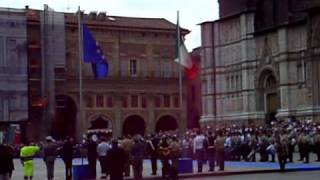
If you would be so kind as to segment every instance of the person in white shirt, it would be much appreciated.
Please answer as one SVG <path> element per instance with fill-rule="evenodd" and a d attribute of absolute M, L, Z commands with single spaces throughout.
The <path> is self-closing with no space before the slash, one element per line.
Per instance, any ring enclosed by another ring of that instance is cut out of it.
<path fill-rule="evenodd" d="M 101 137 L 101 142 L 98 144 L 97 148 L 97 152 L 99 159 L 101 170 L 102 176 L 101 174 L 101 179 L 106 179 L 109 173 L 107 169 L 107 153 L 111 148 L 110 144 L 107 141 L 105 137 Z"/>
<path fill-rule="evenodd" d="M 193 152 L 195 153 L 197 161 L 198 167 L 198 171 L 199 173 L 202 172 L 202 169 L 204 161 L 204 145 L 205 137 L 200 131 L 199 129 L 197 132 L 197 134 L 193 141 Z"/>

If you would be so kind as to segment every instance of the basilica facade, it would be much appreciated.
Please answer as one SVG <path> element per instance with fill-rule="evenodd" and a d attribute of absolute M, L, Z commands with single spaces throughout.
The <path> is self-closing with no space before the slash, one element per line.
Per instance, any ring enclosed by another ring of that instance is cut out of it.
<path fill-rule="evenodd" d="M 276 1 L 272 0 L 243 0 L 239 1 L 227 0 L 220 0 L 220 18 L 215 21 L 201 23 L 202 37 L 201 55 L 202 67 L 201 79 L 202 83 L 202 115 L 200 120 L 202 125 L 223 125 L 233 123 L 241 124 L 266 123 L 275 120 L 297 119 L 304 120 L 320 121 L 320 34 L 320 24 L 319 3 L 312 1 L 280 0 Z"/>

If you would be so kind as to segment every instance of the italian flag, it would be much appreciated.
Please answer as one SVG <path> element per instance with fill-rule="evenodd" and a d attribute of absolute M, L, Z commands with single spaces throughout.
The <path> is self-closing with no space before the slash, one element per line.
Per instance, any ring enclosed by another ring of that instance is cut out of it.
<path fill-rule="evenodd" d="M 184 44 L 179 25 L 179 18 L 177 21 L 177 31 L 176 38 L 177 36 L 176 43 L 176 52 L 174 61 L 179 64 L 185 68 L 185 72 L 188 78 L 191 79 L 195 79 L 198 75 L 198 69 L 199 69 L 193 61 L 187 50 L 186 46 Z"/>

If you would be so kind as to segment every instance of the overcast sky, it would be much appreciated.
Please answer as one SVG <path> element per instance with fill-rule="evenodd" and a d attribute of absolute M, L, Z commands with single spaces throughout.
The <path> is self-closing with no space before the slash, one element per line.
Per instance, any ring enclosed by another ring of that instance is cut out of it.
<path fill-rule="evenodd" d="M 196 24 L 206 21 L 216 20 L 218 16 L 218 5 L 217 0 L 0 0 L 0 7 L 23 8 L 28 4 L 30 8 L 39 9 L 43 9 L 43 4 L 47 4 L 56 11 L 75 12 L 79 6 L 87 13 L 91 11 L 105 11 L 108 15 L 138 17 L 150 17 L 165 18 L 174 23 L 176 23 L 176 16 L 178 9 L 180 13 L 180 26 L 188 29 L 192 32 L 186 37 L 186 45 L 189 51 L 196 47 L 200 46 L 201 41 L 200 26 Z"/>

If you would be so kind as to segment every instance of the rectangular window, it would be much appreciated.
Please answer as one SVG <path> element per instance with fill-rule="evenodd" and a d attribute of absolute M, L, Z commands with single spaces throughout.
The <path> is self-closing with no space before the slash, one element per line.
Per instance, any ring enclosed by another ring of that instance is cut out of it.
<path fill-rule="evenodd" d="M 11 97 L 9 100 L 9 109 L 12 110 L 18 109 L 17 108 L 17 98 L 15 97 Z"/>
<path fill-rule="evenodd" d="M 127 108 L 127 98 L 128 97 L 124 96 L 122 98 L 122 107 Z"/>
<path fill-rule="evenodd" d="M 89 108 L 93 108 L 93 103 L 94 105 L 93 98 L 92 96 L 88 96 L 86 99 L 86 106 Z"/>
<path fill-rule="evenodd" d="M 178 97 L 174 97 L 174 107 L 179 108 L 179 98 Z"/>
<path fill-rule="evenodd" d="M 297 65 L 297 80 L 298 82 L 302 82 L 303 80 L 303 70 L 302 65 L 303 64 L 299 63 Z"/>
<path fill-rule="evenodd" d="M 130 76 L 137 76 L 137 60 L 130 60 L 129 69 Z"/>
<path fill-rule="evenodd" d="M 170 107 L 170 95 L 163 95 L 164 101 L 164 107 Z"/>
<path fill-rule="evenodd" d="M 146 100 L 147 102 L 146 97 L 142 97 L 141 100 L 141 104 L 142 108 L 146 108 L 147 107 L 147 103 Z"/>
<path fill-rule="evenodd" d="M 65 106 L 66 99 L 65 96 L 57 96 L 56 99 L 56 107 L 59 108 L 64 108 Z M 90 99 L 89 100 L 90 96 L 86 98 L 86 107 L 92 107 L 93 103 L 92 105 L 92 98 Z M 88 103 L 90 100 L 91 102 L 88 104 Z"/>
<path fill-rule="evenodd" d="M 155 60 L 154 63 L 154 68 L 153 66 L 154 72 L 154 76 L 157 77 L 161 77 L 161 64 L 160 60 Z"/>
<path fill-rule="evenodd" d="M 163 66 L 164 66 L 163 70 L 164 68 L 164 77 L 171 77 L 171 75 L 172 69 L 171 71 L 172 68 L 170 62 L 164 62 Z"/>
<path fill-rule="evenodd" d="M 237 75 L 235 80 L 236 82 L 235 81 L 236 85 L 235 84 L 236 87 L 234 88 L 238 91 L 240 88 L 239 76 Z"/>
<path fill-rule="evenodd" d="M 4 46 L 3 39 L 4 39 L 1 35 L 0 37 L 0 67 L 4 67 L 6 63 L 5 64 L 4 53 Z"/>
<path fill-rule="evenodd" d="M 203 95 L 207 94 L 207 82 L 208 81 L 204 80 L 202 82 L 202 93 Z"/>
<path fill-rule="evenodd" d="M 231 91 L 234 91 L 234 76 L 231 76 L 231 86 L 230 84 Z"/>
<path fill-rule="evenodd" d="M 63 67 L 55 67 L 54 72 L 55 70 L 55 78 L 58 79 L 64 79 L 65 77 L 65 68 Z"/>
<path fill-rule="evenodd" d="M 138 96 L 136 95 L 132 95 L 131 98 L 131 107 L 138 107 Z"/>
<path fill-rule="evenodd" d="M 104 107 L 104 99 L 103 95 L 96 95 L 96 107 Z"/>
<path fill-rule="evenodd" d="M 161 107 L 161 100 L 159 96 L 156 96 L 155 99 L 155 107 Z"/>
<path fill-rule="evenodd" d="M 107 96 L 107 107 L 111 108 L 112 106 L 113 108 L 113 98 L 111 96 Z"/>
<path fill-rule="evenodd" d="M 230 80 L 228 76 L 226 78 L 226 83 L 225 81 L 226 85 L 226 91 L 229 92 L 230 88 Z"/>
<path fill-rule="evenodd" d="M 120 63 L 120 67 L 121 65 L 120 69 L 121 77 L 127 77 L 128 75 L 128 68 L 127 70 L 128 66 L 128 62 L 125 60 L 121 60 Z"/>

